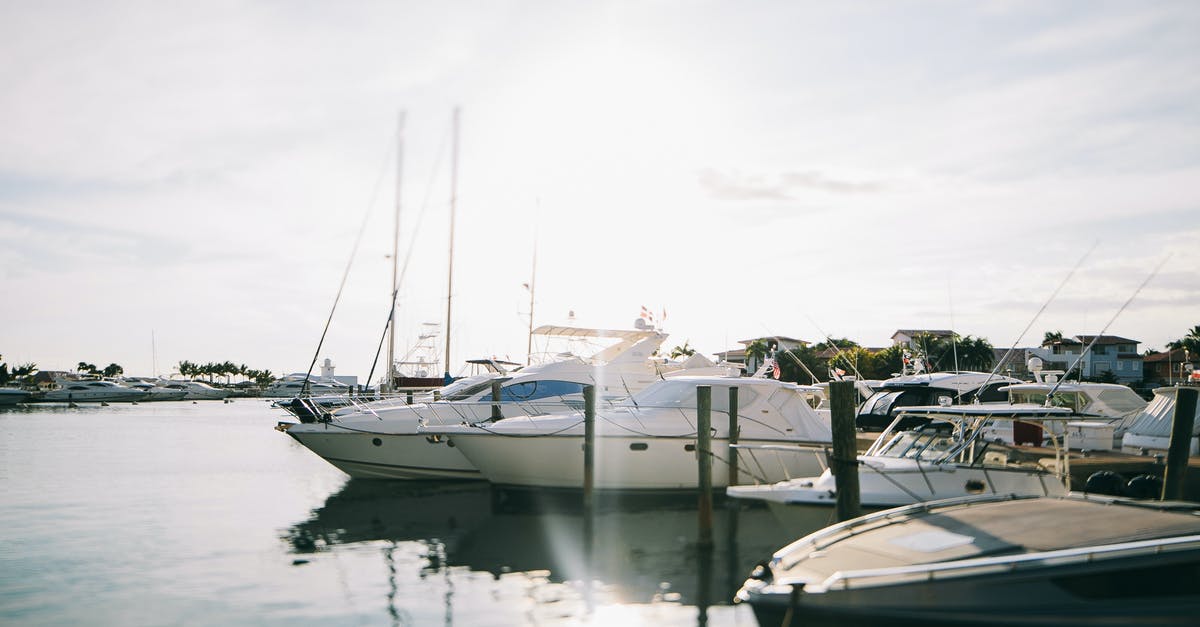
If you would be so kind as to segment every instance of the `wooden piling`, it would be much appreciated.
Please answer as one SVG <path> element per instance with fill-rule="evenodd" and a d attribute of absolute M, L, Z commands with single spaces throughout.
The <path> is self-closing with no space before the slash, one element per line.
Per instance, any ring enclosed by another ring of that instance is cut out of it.
<path fill-rule="evenodd" d="M 414 394 L 412 390 L 408 390 L 406 393 L 406 404 L 409 405 L 413 404 L 413 402 Z"/>
<path fill-rule="evenodd" d="M 594 533 L 595 512 L 594 501 L 594 465 L 595 415 L 595 386 L 585 384 L 583 388 L 584 406 L 584 434 L 583 455 L 584 461 L 583 484 L 583 526 L 584 558 L 586 576 L 584 589 L 585 603 L 590 616 L 593 607 L 592 587 L 593 575 Z"/>
<path fill-rule="evenodd" d="M 1190 448 L 1197 405 L 1198 390 L 1194 388 L 1181 388 L 1176 391 L 1176 399 L 1163 485 L 1162 500 L 1183 500 Z"/>
<path fill-rule="evenodd" d="M 832 456 L 829 460 L 829 467 L 835 477 L 836 503 L 837 521 L 842 522 L 861 515 L 860 498 L 860 488 L 858 478 L 857 443 L 855 417 L 857 391 L 853 381 L 832 381 L 829 387 L 829 396 L 831 408 Z"/>
<path fill-rule="evenodd" d="M 696 451 L 698 463 L 698 481 L 699 499 L 698 503 L 699 531 L 698 544 L 702 547 L 709 547 L 713 545 L 712 532 L 713 528 L 712 465 L 711 426 L 711 386 L 701 385 L 697 387 L 697 440 Z"/>
<path fill-rule="evenodd" d="M 728 468 L 728 486 L 734 486 L 739 484 L 738 452 L 735 446 L 738 442 L 739 431 L 738 410 L 738 390 L 737 386 L 730 386 L 729 391 L 728 404 L 729 420 L 728 429 L 729 457 Z M 738 499 L 728 499 L 733 502 Z"/>
<path fill-rule="evenodd" d="M 497 421 L 503 418 L 501 410 L 500 400 L 502 384 L 502 380 L 496 379 L 491 382 L 491 393 L 492 397 L 491 412 L 491 421 Z"/>

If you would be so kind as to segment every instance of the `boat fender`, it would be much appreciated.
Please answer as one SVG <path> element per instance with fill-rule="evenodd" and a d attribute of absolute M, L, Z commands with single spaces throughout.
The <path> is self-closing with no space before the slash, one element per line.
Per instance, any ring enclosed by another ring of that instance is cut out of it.
<path fill-rule="evenodd" d="M 1093 493 L 1114 496 L 1122 496 L 1124 492 L 1125 480 L 1121 475 L 1111 471 L 1099 471 L 1089 476 L 1085 484 L 1084 491 L 1088 493 Z"/>
<path fill-rule="evenodd" d="M 1147 474 L 1143 474 L 1130 479 L 1125 488 L 1125 496 L 1136 499 L 1158 499 L 1162 496 L 1163 483 L 1162 479 L 1154 475 Z"/>

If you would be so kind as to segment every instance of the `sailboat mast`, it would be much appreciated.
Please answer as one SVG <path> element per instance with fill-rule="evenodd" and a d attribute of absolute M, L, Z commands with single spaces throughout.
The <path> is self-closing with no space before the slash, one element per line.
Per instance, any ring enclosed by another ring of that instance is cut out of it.
<path fill-rule="evenodd" d="M 391 391 L 395 382 L 394 370 L 395 358 L 395 300 L 394 293 L 397 288 L 398 274 L 398 251 L 402 200 L 401 193 L 403 166 L 404 142 L 405 110 L 399 113 L 397 132 L 397 153 L 394 226 L 392 259 L 393 263 L 391 281 L 389 292 L 392 296 L 392 311 L 389 317 L 388 330 L 388 341 L 387 364 L 384 387 L 385 391 Z"/>
<path fill-rule="evenodd" d="M 449 255 L 447 301 L 445 335 L 445 352 L 444 379 L 448 384 L 451 378 L 450 372 L 451 354 L 451 329 L 453 281 L 454 243 L 456 203 L 456 193 L 458 169 L 459 134 L 459 108 L 455 107 L 453 111 L 451 185 L 450 204 Z"/>
<path fill-rule="evenodd" d="M 529 306 L 529 325 L 527 345 L 527 365 L 531 365 L 532 355 L 532 336 L 534 321 L 534 312 L 536 279 L 537 257 L 537 247 L 536 220 L 535 222 L 535 237 L 531 275 L 529 286 L 530 297 Z"/>

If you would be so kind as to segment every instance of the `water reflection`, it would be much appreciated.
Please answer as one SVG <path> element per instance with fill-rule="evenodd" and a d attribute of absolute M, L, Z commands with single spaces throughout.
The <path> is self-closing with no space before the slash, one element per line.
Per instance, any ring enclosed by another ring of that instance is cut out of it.
<path fill-rule="evenodd" d="M 421 578 L 445 574 L 457 567 L 490 574 L 496 579 L 517 573 L 551 582 L 593 582 L 603 590 L 603 602 L 621 604 L 674 603 L 699 607 L 699 624 L 706 624 L 709 605 L 727 605 L 754 565 L 797 536 L 781 527 L 765 508 L 747 508 L 739 503 L 718 503 L 714 518 L 715 546 L 710 550 L 699 550 L 696 499 L 694 495 L 603 494 L 597 497 L 591 538 L 586 538 L 581 494 L 502 490 L 478 483 L 349 481 L 307 520 L 295 524 L 284 534 L 293 554 L 348 550 L 364 543 L 384 542 L 388 576 L 388 604 L 393 622 L 403 622 L 395 606 L 397 571 L 392 552 L 400 543 L 417 543 L 425 555 Z M 583 584 L 580 602 L 590 607 L 591 587 Z M 452 600 L 449 594 L 445 600 L 449 620 Z"/>

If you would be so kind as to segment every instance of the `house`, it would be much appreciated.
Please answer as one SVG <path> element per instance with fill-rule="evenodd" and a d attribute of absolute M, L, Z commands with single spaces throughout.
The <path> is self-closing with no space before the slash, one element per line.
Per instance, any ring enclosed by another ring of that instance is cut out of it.
<path fill-rule="evenodd" d="M 1187 381 L 1193 373 L 1200 372 L 1200 354 L 1192 354 L 1186 349 L 1180 348 L 1161 353 L 1154 353 L 1143 356 L 1143 369 L 1144 379 L 1166 385 L 1170 385 Z"/>
<path fill-rule="evenodd" d="M 1067 338 L 1048 340 L 1039 348 L 1026 350 L 1029 356 L 1036 356 L 1042 359 L 1046 369 L 1069 370 L 1078 360 L 1080 376 L 1091 379 L 1103 377 L 1108 372 L 1120 383 L 1129 383 L 1143 380 L 1143 357 L 1136 351 L 1139 341 L 1118 336 L 1102 335 L 1079 335 Z M 1080 361 L 1080 357 L 1090 344 L 1092 349 Z"/>
<path fill-rule="evenodd" d="M 915 349 L 921 348 L 914 341 L 919 336 L 928 336 L 939 339 L 950 338 L 956 334 L 950 330 L 901 329 L 895 332 L 891 337 L 894 345 L 905 345 Z"/>
<path fill-rule="evenodd" d="M 740 364 L 744 364 L 746 373 L 753 373 L 763 364 L 760 358 L 752 357 L 747 364 L 747 349 L 756 342 L 763 342 L 768 348 L 768 355 L 778 351 L 786 351 L 809 345 L 807 341 L 784 336 L 767 336 L 742 340 L 738 342 L 743 348 L 714 353 L 719 361 Z"/>

